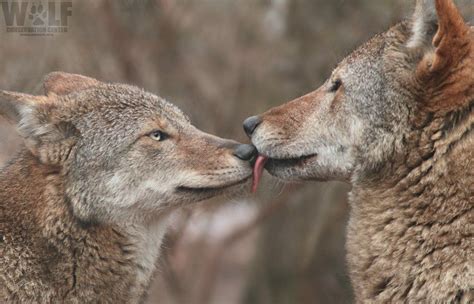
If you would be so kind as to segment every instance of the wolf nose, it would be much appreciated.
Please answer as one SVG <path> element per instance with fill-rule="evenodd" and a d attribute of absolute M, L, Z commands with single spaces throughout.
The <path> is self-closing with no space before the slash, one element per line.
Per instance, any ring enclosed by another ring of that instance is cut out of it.
<path fill-rule="evenodd" d="M 242 160 L 247 161 L 249 161 L 256 156 L 257 156 L 257 150 L 253 145 L 245 144 L 239 144 L 235 149 L 233 153 L 234 155 L 235 156 Z"/>
<path fill-rule="evenodd" d="M 244 130 L 249 137 L 251 137 L 257 127 L 262 121 L 260 117 L 258 116 L 253 116 L 248 118 L 243 122 L 243 126 Z"/>

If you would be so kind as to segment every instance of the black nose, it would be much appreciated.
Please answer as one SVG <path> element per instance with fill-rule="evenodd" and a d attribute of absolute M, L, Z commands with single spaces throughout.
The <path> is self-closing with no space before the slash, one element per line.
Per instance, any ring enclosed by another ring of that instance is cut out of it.
<path fill-rule="evenodd" d="M 249 137 L 252 136 L 252 135 L 257 127 L 262 121 L 260 117 L 258 116 L 253 116 L 248 118 L 243 122 L 243 126 L 244 130 Z"/>
<path fill-rule="evenodd" d="M 249 161 L 253 158 L 257 156 L 257 150 L 253 145 L 245 144 L 239 144 L 235 149 L 233 154 L 240 159 L 245 161 Z"/>

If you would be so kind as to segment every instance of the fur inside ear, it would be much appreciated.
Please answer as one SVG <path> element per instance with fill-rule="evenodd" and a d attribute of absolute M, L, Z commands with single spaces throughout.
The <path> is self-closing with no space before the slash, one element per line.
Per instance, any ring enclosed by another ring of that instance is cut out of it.
<path fill-rule="evenodd" d="M 0 116 L 15 124 L 19 124 L 21 117 L 21 111 L 27 111 L 27 109 L 32 107 L 36 103 L 41 102 L 40 98 L 31 95 L 13 92 L 5 91 L 0 91 Z"/>
<path fill-rule="evenodd" d="M 53 72 L 45 76 L 44 81 L 44 90 L 46 95 L 53 93 L 57 95 L 65 95 L 91 87 L 100 83 L 95 79 L 76 74 L 72 74 L 61 72 Z"/>
<path fill-rule="evenodd" d="M 0 91 L 0 114 L 15 124 L 28 149 L 44 163 L 51 164 L 59 164 L 67 158 L 75 142 L 77 131 L 70 122 L 57 120 L 60 115 L 54 115 L 54 112 L 61 111 L 58 105 L 45 96 L 34 96 L 26 94 L 4 91 Z"/>
<path fill-rule="evenodd" d="M 416 48 L 431 45 L 431 41 L 435 34 L 437 28 L 438 20 L 436 11 L 435 0 L 417 0 L 416 5 L 415 12 L 412 18 L 412 34 L 410 38 L 407 43 L 407 48 Z"/>
<path fill-rule="evenodd" d="M 407 44 L 408 47 L 417 48 L 422 47 L 426 48 L 423 59 L 418 67 L 418 73 L 421 78 L 428 79 L 441 79 L 445 72 L 454 70 L 454 67 L 459 65 L 463 59 L 470 50 L 472 41 L 469 35 L 470 28 L 464 21 L 462 16 L 452 0 L 418 0 L 414 16 L 412 28 L 413 33 Z"/>
<path fill-rule="evenodd" d="M 433 40 L 433 44 L 436 49 L 436 54 L 431 67 L 431 72 L 442 72 L 459 65 L 462 60 L 470 51 L 471 47 L 470 28 L 465 22 L 457 7 L 452 0 L 436 0 L 435 2 L 439 25 L 438 30 Z"/>

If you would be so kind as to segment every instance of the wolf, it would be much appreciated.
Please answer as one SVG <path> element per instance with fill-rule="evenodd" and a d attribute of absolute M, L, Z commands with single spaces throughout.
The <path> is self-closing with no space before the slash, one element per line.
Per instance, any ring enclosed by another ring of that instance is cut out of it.
<path fill-rule="evenodd" d="M 256 155 L 254 146 L 241 144 L 204 133 L 193 126 L 187 116 L 175 106 L 159 97 L 129 85 L 104 83 L 94 79 L 79 75 L 57 72 L 47 75 L 44 82 L 45 95 L 37 96 L 0 90 L 0 113 L 16 124 L 24 143 L 18 155 L 0 171 L 0 303 L 136 303 L 144 301 L 147 289 L 160 253 L 160 246 L 173 212 L 182 207 L 221 194 L 238 195 L 249 182 L 252 172 L 251 159 Z"/>
<path fill-rule="evenodd" d="M 256 164 L 258 173 L 265 168 L 273 175 L 285 180 L 314 181 L 340 180 L 350 183 L 352 187 L 349 198 L 351 208 L 346 241 L 348 267 L 357 303 L 474 303 L 474 38 L 474 29 L 465 22 L 452 0 L 422 0 L 417 2 L 413 17 L 394 26 L 384 33 L 377 35 L 352 53 L 336 67 L 329 78 L 321 87 L 306 95 L 245 120 L 243 127 L 260 154 Z"/>

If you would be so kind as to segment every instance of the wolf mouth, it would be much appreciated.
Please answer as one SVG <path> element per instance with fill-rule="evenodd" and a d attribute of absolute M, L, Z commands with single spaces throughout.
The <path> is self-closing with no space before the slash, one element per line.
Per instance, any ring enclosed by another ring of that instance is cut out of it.
<path fill-rule="evenodd" d="M 198 187 L 180 186 L 176 188 L 176 191 L 181 192 L 183 192 L 195 194 L 204 194 L 212 192 L 216 192 L 227 189 L 228 188 L 246 183 L 251 177 L 252 176 L 248 176 L 243 179 L 233 183 L 226 184 L 221 186 L 213 187 Z"/>
<path fill-rule="evenodd" d="M 310 154 L 297 157 L 289 158 L 268 158 L 268 160 L 266 166 L 284 166 L 286 167 L 299 166 L 303 165 L 308 161 L 318 156 L 314 152 L 314 154 Z"/>

